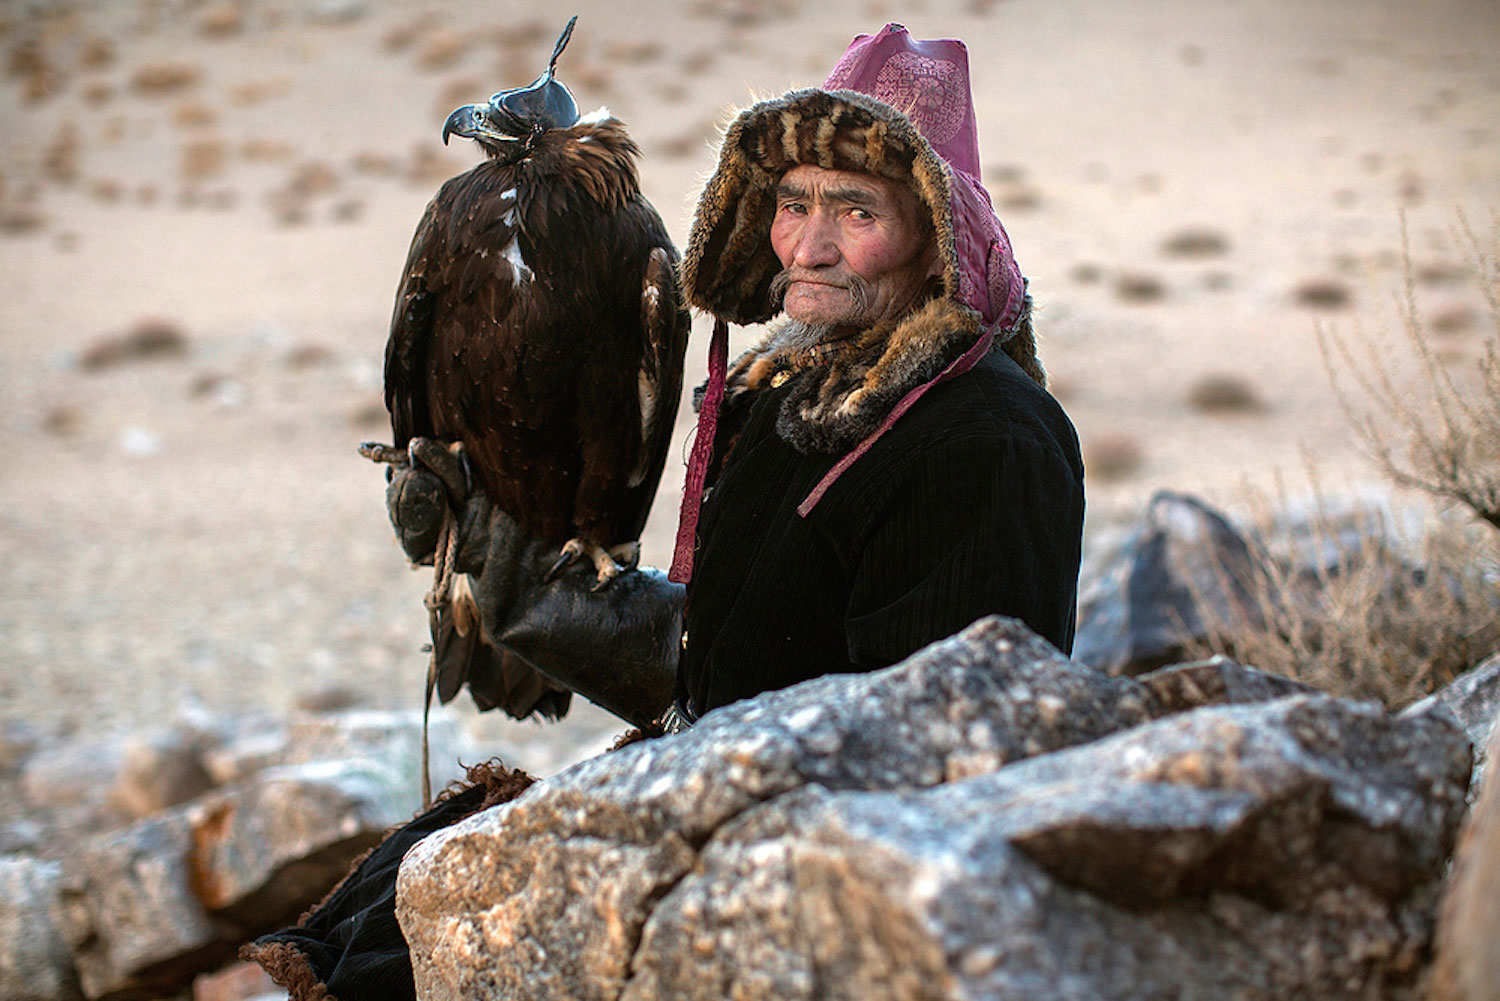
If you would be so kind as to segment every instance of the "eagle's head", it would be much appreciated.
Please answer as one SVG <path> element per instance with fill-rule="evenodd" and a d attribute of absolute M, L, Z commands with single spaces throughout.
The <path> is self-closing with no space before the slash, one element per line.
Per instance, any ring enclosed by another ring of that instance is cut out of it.
<path fill-rule="evenodd" d="M 540 136 L 551 130 L 569 128 L 579 121 L 578 108 L 569 90 L 554 78 L 557 60 L 568 42 L 577 19 L 577 14 L 568 23 L 558 41 L 547 70 L 527 86 L 495 93 L 487 103 L 466 105 L 453 111 L 444 124 L 443 139 L 445 146 L 451 134 L 474 139 L 491 157 L 506 163 L 517 163 L 529 154 Z"/>

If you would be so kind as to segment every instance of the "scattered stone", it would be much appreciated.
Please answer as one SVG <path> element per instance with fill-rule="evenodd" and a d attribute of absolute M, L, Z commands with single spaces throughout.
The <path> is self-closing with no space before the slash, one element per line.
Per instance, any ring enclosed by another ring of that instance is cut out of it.
<path fill-rule="evenodd" d="M 213 969 L 232 954 L 233 948 L 225 939 L 227 930 L 208 916 L 195 891 L 191 859 L 194 846 L 194 828 L 186 813 L 179 811 L 142 821 L 130 827 L 87 839 L 70 851 L 63 865 L 59 924 L 74 955 L 84 993 L 91 998 L 157 992 L 167 995 L 205 969 Z"/>
<path fill-rule="evenodd" d="M 316 161 L 309 161 L 298 166 L 287 181 L 286 188 L 297 195 L 307 197 L 327 194 L 337 189 L 339 185 L 338 173 L 328 164 Z"/>
<path fill-rule="evenodd" d="M 101 338 L 85 349 L 78 358 L 78 367 L 86 371 L 101 371 L 129 362 L 145 360 L 180 358 L 186 355 L 188 350 L 188 338 L 177 325 L 165 319 L 147 318 L 139 321 L 125 333 Z"/>
<path fill-rule="evenodd" d="M 188 806 L 193 842 L 189 858 L 195 895 L 207 910 L 244 928 L 271 928 L 291 922 L 326 893 L 347 872 L 354 858 L 379 842 L 387 829 L 411 818 L 420 802 L 413 775 L 401 773 L 375 748 L 356 759 L 325 760 L 265 769 L 239 785 L 218 790 Z"/>
<path fill-rule="evenodd" d="M 1204 413 L 1219 415 L 1234 414 L 1254 414 L 1264 412 L 1267 408 L 1257 391 L 1244 377 L 1233 374 L 1216 373 L 1201 376 L 1190 385 L 1186 395 L 1186 402 L 1194 409 Z"/>
<path fill-rule="evenodd" d="M 205 128 L 215 125 L 218 120 L 218 113 L 216 109 L 209 105 L 199 101 L 190 100 L 181 103 L 174 108 L 172 114 L 172 121 L 178 126 L 184 128 Z"/>
<path fill-rule="evenodd" d="M 505 804 L 431 836 L 406 855 L 398 885 L 398 916 L 413 955 L 418 996 L 435 1001 L 481 996 L 603 998 L 1067 998 L 1135 997 L 1344 998 L 1390 997 L 1418 974 L 1431 932 L 1430 907 L 1462 809 L 1469 753 L 1459 732 L 1440 718 L 1392 719 L 1377 707 L 1310 695 L 1181 711 L 1150 723 L 1141 685 L 1072 665 L 1017 624 L 991 618 L 885 672 L 826 677 L 714 711 L 687 733 L 637 744 L 576 766 Z M 1219 698 L 1262 683 L 1219 663 Z"/>
<path fill-rule="evenodd" d="M 1171 235 L 1162 244 L 1162 254 L 1167 257 L 1196 259 L 1220 256 L 1228 252 L 1230 242 L 1221 232 L 1212 229 L 1186 228 Z"/>
<path fill-rule="evenodd" d="M 1098 264 L 1091 262 L 1079 262 L 1068 271 L 1072 280 L 1080 284 L 1092 285 L 1101 281 L 1103 277 L 1103 270 Z"/>
<path fill-rule="evenodd" d="M 331 713 L 351 709 L 357 706 L 361 699 L 359 693 L 348 686 L 336 682 L 311 685 L 297 692 L 293 700 L 294 707 L 302 711 L 316 713 Z"/>
<path fill-rule="evenodd" d="M 420 807 L 420 781 L 422 728 L 420 711 L 353 710 L 296 716 L 289 724 L 285 763 L 294 764 L 347 759 L 376 760 L 391 768 L 404 779 L 406 794 L 400 805 L 408 817 Z M 456 718 L 434 713 L 429 725 L 429 754 L 432 770 L 432 785 L 435 790 L 465 775 L 458 758 L 461 739 Z"/>
<path fill-rule="evenodd" d="M 208 750 L 203 757 L 203 764 L 215 785 L 227 785 L 267 768 L 286 763 L 290 741 L 283 725 L 269 725 L 233 737 L 223 743 Z"/>
<path fill-rule="evenodd" d="M 168 728 L 157 731 L 131 734 L 122 747 L 121 764 L 113 795 L 114 800 L 133 818 L 143 818 L 198 797 L 214 786 L 213 780 L 203 764 L 202 758 L 208 747 L 202 734 L 178 728 Z"/>
<path fill-rule="evenodd" d="M 1496 722 L 1500 717 L 1500 652 L 1479 664 L 1439 691 L 1407 707 L 1401 715 L 1421 714 L 1440 706 L 1452 713 L 1453 717 L 1464 730 L 1477 750 L 1481 751 L 1489 745 Z"/>
<path fill-rule="evenodd" d="M 111 178 L 96 178 L 89 184 L 89 194 L 93 199 L 102 203 L 111 204 L 117 203 L 123 198 L 124 192 L 123 186 L 118 180 Z"/>
<path fill-rule="evenodd" d="M 139 67 L 131 76 L 131 88 L 144 96 L 158 97 L 181 92 L 195 86 L 201 81 L 202 69 L 196 64 L 177 62 L 158 62 Z"/>
<path fill-rule="evenodd" d="M 384 152 L 366 150 L 357 154 L 353 160 L 351 166 L 355 172 L 372 176 L 389 177 L 396 176 L 400 171 L 400 164 L 395 158 Z"/>
<path fill-rule="evenodd" d="M 1242 622 L 1259 629 L 1265 620 L 1253 589 L 1255 580 L 1264 578 L 1246 540 L 1224 515 L 1193 496 L 1161 491 L 1152 496 L 1143 519 L 1103 571 L 1080 594 L 1078 626 L 1073 655 L 1080 662 L 1112 674 L 1136 675 L 1185 659 L 1191 647 L 1208 639 L 1204 605 L 1215 623 Z"/>
<path fill-rule="evenodd" d="M 276 984 L 259 965 L 245 962 L 235 962 L 219 971 L 200 975 L 194 979 L 192 987 L 192 1001 L 249 1001 L 261 995 L 278 991 Z"/>
<path fill-rule="evenodd" d="M 1344 308 L 1348 305 L 1351 297 L 1348 287 L 1344 282 L 1336 278 L 1312 278 L 1301 282 L 1294 290 L 1294 299 L 1299 305 L 1310 308 L 1331 310 Z"/>
<path fill-rule="evenodd" d="M 53 922 L 53 913 L 58 901 L 62 867 L 56 863 L 25 858 L 0 856 L 0 996 L 9 1001 L 74 1001 L 82 998 L 67 943 Z"/>
<path fill-rule="evenodd" d="M 0 725 L 0 775 L 9 775 L 18 772 L 29 757 L 41 746 L 43 738 L 41 732 L 33 724 L 21 719 L 9 719 Z"/>
<path fill-rule="evenodd" d="M 1317 694 L 1315 689 L 1301 682 L 1242 665 L 1222 655 L 1217 655 L 1206 660 L 1174 665 L 1139 675 L 1137 679 L 1156 699 L 1161 714 L 1170 714 L 1208 706 L 1263 702 L 1301 694 Z"/>
<path fill-rule="evenodd" d="M 70 185 L 77 181 L 79 174 L 79 154 L 81 145 L 77 134 L 69 128 L 63 128 L 54 138 L 43 151 L 42 168 L 48 179 L 54 183 L 65 186 Z"/>
<path fill-rule="evenodd" d="M 369 11 L 369 4 L 364 0 L 315 0 L 308 6 L 306 17 L 312 23 L 331 25 L 349 24 L 365 17 Z"/>
<path fill-rule="evenodd" d="M 165 443 L 161 434 L 151 429 L 136 426 L 123 429 L 117 437 L 117 446 L 123 454 L 140 458 L 147 458 L 159 455 L 165 450 Z"/>
<path fill-rule="evenodd" d="M 123 736 L 110 736 L 97 738 L 72 739 L 42 747 L 28 756 L 21 768 L 21 788 L 28 804 L 39 810 L 56 810 L 75 807 L 102 807 L 109 802 L 123 763 Z"/>

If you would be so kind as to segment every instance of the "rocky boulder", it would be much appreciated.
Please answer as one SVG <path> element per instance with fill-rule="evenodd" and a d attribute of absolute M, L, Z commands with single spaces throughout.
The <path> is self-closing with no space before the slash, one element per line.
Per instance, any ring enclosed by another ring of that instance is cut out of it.
<path fill-rule="evenodd" d="M 54 917 L 59 895 L 61 868 L 58 864 L 29 858 L 0 856 L 0 997 L 10 1001 L 73 1001 L 82 997 L 67 943 L 57 928 Z"/>
<path fill-rule="evenodd" d="M 419 996 L 430 1001 L 464 998 L 1354 998 L 1400 996 L 1421 973 L 1437 886 L 1463 809 L 1471 753 L 1463 736 L 1441 716 L 1392 719 L 1376 708 L 1302 693 L 1226 660 L 1160 672 L 1148 682 L 1109 677 L 1065 660 L 1018 624 L 992 618 L 881 673 L 827 677 L 715 711 L 687 733 L 633 746 L 577 766 L 506 804 L 433 835 L 409 852 L 400 874 L 398 915 L 412 949 Z"/>
<path fill-rule="evenodd" d="M 1256 579 L 1265 579 L 1248 539 L 1220 512 L 1191 496 L 1162 490 L 1152 497 L 1140 522 L 1080 592 L 1078 625 L 1073 654 L 1075 660 L 1112 674 L 1135 675 L 1182 660 L 1192 644 L 1208 640 L 1209 620 L 1216 623 L 1243 623 L 1259 629 L 1265 620 L 1253 588 Z"/>

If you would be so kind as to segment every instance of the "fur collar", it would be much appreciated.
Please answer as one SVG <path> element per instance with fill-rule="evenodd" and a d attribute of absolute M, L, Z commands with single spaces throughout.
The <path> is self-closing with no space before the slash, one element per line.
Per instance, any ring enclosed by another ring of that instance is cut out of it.
<path fill-rule="evenodd" d="M 945 297 L 932 300 L 900 320 L 880 323 L 850 339 L 807 348 L 792 342 L 785 324 L 736 360 L 728 373 L 725 402 L 732 405 L 755 393 L 793 383 L 780 405 L 777 434 L 802 453 L 845 453 L 872 433 L 907 392 L 937 376 L 949 363 L 963 354 L 982 335 L 978 313 Z"/>

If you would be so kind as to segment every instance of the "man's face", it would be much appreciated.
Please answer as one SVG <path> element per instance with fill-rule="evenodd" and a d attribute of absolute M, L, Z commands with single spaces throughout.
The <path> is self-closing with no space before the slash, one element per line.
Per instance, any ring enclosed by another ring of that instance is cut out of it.
<path fill-rule="evenodd" d="M 920 201 L 912 191 L 894 181 L 864 173 L 830 170 L 804 163 L 786 172 L 778 186 L 776 212 L 770 231 L 771 244 L 785 270 L 784 310 L 791 319 L 818 326 L 864 326 L 903 315 L 915 305 L 929 277 L 941 274 L 942 268 L 929 227 L 919 224 Z"/>

